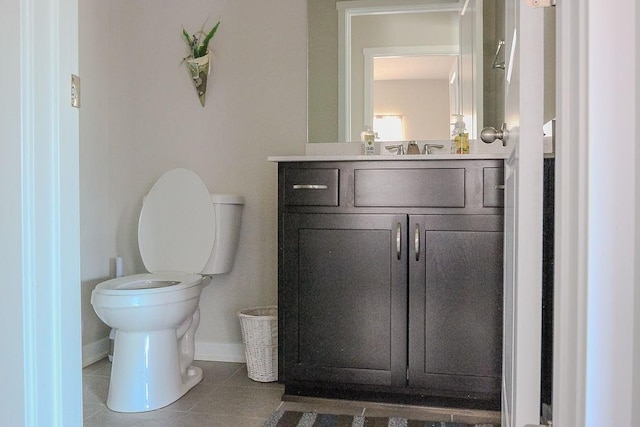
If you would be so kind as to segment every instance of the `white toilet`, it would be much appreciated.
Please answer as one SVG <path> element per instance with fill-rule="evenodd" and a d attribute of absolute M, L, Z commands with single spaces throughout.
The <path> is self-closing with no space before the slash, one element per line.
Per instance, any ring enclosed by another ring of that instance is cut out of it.
<path fill-rule="evenodd" d="M 138 239 L 141 256 L 145 266 L 150 273 L 122 277 L 99 283 L 92 293 L 91 302 L 98 317 L 115 331 L 115 342 L 107 406 L 117 412 L 143 412 L 163 407 L 177 400 L 202 379 L 202 370 L 191 365 L 194 358 L 194 335 L 199 323 L 199 300 L 202 289 L 211 281 L 210 275 L 226 273 L 232 268 L 238 241 L 244 198 L 233 195 L 211 195 L 202 181 L 195 173 L 187 169 L 173 169 L 162 175 L 145 198 L 139 220 Z"/>

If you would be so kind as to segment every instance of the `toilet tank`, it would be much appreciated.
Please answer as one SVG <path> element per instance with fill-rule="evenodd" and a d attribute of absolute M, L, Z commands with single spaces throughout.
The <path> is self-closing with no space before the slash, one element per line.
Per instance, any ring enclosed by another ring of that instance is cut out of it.
<path fill-rule="evenodd" d="M 215 239 L 211 255 L 201 274 L 223 274 L 231 271 L 233 266 L 239 240 L 243 206 L 245 202 L 243 196 L 220 194 L 212 194 L 211 197 L 215 213 Z"/>

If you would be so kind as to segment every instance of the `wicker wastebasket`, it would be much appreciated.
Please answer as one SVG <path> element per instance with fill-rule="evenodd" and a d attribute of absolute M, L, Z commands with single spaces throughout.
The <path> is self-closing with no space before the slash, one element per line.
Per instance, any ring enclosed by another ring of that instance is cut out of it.
<path fill-rule="evenodd" d="M 277 381 L 278 347 L 277 308 L 276 306 L 242 309 L 238 314 L 240 321 L 247 363 L 248 377 L 254 381 L 263 382 L 270 382 Z"/>

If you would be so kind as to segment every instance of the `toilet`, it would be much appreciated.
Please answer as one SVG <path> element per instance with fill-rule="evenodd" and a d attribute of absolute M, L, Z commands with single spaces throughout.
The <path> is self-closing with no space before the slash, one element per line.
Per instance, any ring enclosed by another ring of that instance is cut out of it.
<path fill-rule="evenodd" d="M 192 365 L 194 358 L 194 336 L 200 320 L 199 301 L 202 290 L 212 279 L 211 275 L 227 273 L 232 269 L 238 242 L 244 200 L 242 196 L 210 194 L 202 180 L 192 171 L 180 168 L 171 170 L 161 176 L 144 199 L 138 226 L 138 240 L 141 257 L 148 273 L 121 277 L 99 283 L 92 293 L 91 302 L 98 317 L 115 331 L 115 339 L 107 406 L 116 412 L 142 412 L 161 408 L 177 400 L 203 379 L 201 369 Z"/>

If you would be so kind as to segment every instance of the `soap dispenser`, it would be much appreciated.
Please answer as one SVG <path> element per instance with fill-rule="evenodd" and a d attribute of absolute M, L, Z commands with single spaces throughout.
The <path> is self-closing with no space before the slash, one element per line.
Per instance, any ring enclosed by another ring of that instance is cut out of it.
<path fill-rule="evenodd" d="M 367 125 L 361 133 L 362 149 L 362 154 L 367 155 L 371 155 L 375 154 L 375 140 L 376 134 L 372 131 L 371 127 Z"/>
<path fill-rule="evenodd" d="M 451 135 L 451 150 L 452 154 L 469 154 L 469 143 L 468 134 L 465 123 L 463 120 L 463 115 L 453 115 L 457 118 Z"/>

